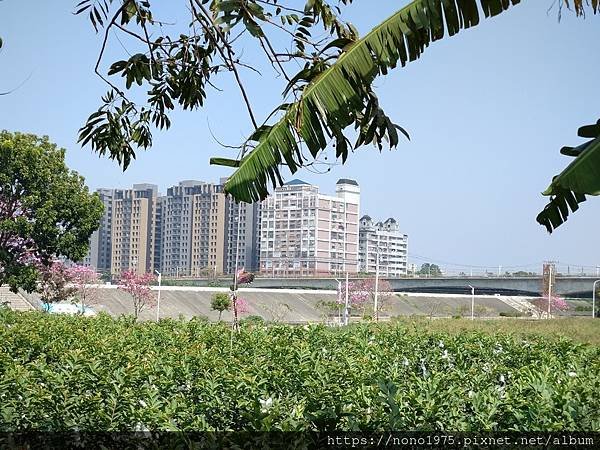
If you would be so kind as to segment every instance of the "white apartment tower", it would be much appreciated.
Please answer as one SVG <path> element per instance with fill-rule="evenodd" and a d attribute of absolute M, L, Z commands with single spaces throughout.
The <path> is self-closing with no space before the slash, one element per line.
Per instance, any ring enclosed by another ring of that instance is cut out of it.
<path fill-rule="evenodd" d="M 366 215 L 360 219 L 359 255 L 360 265 L 360 272 L 374 274 L 377 270 L 377 264 L 379 267 L 379 275 L 385 277 L 398 277 L 407 275 L 407 235 L 400 232 L 398 224 L 395 219 L 389 218 L 384 222 L 380 222 L 374 223 L 370 216 Z"/>
<path fill-rule="evenodd" d="M 293 180 L 276 189 L 274 193 L 262 202 L 260 216 L 260 271 L 275 276 L 298 276 L 340 273 L 358 273 L 358 224 L 360 196 L 360 188 L 355 180 L 340 179 L 336 185 L 336 196 L 328 196 L 319 193 L 318 187 L 299 180 Z"/>

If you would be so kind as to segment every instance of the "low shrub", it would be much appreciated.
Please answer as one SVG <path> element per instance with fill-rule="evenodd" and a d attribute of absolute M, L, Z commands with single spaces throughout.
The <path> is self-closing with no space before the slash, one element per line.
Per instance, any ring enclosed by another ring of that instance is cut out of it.
<path fill-rule="evenodd" d="M 213 430 L 367 430 L 449 430 L 453 431 L 520 430 L 600 430 L 600 348 L 563 339 L 499 332 L 492 334 L 475 330 L 453 333 L 427 330 L 423 324 L 355 324 L 349 327 L 332 328 L 321 325 L 241 327 L 240 333 L 232 332 L 230 324 L 169 320 L 139 323 L 127 318 L 56 316 L 36 312 L 20 313 L 2 310 L 0 316 L 0 432 L 38 430 L 101 430 L 105 431 L 158 430 L 208 431 Z M 459 326 L 472 321 L 448 321 Z"/>

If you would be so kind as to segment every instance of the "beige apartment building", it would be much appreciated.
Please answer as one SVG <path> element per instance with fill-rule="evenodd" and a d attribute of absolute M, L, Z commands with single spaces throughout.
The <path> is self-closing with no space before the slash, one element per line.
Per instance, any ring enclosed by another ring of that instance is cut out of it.
<path fill-rule="evenodd" d="M 113 191 L 112 204 L 111 237 L 111 263 L 110 270 L 113 275 L 117 275 L 126 270 L 133 270 L 140 274 L 154 271 L 155 235 L 157 200 L 157 186 L 149 184 L 135 184 L 132 189 L 117 189 Z"/>
<path fill-rule="evenodd" d="M 356 180 L 340 179 L 336 185 L 336 196 L 320 195 L 318 187 L 299 180 L 293 180 L 276 189 L 274 193 L 262 202 L 260 216 L 260 272 L 274 276 L 310 276 L 330 274 L 358 273 L 358 244 L 360 197 L 360 189 Z"/>
<path fill-rule="evenodd" d="M 225 196 L 221 186 L 200 181 L 187 180 L 169 188 L 166 196 L 162 199 L 161 256 L 160 271 L 167 276 L 204 276 L 208 274 L 222 274 L 224 270 L 225 228 Z"/>
<path fill-rule="evenodd" d="M 225 273 L 224 259 L 225 249 L 225 209 L 226 199 L 221 186 L 217 185 L 205 185 L 205 193 L 194 195 L 194 212 L 192 222 L 192 249 L 190 265 L 191 275 L 198 276 L 209 272 L 218 275 Z"/>
<path fill-rule="evenodd" d="M 169 188 L 165 196 L 160 196 L 155 185 L 137 184 L 131 189 L 101 189 L 97 191 L 105 205 L 105 213 L 99 230 L 92 236 L 88 253 L 82 262 L 100 271 L 118 275 L 125 270 L 133 269 L 140 273 L 158 271 L 166 276 L 181 277 L 202 277 L 234 273 L 236 267 L 254 271 L 258 270 L 259 220 L 260 203 L 251 204 L 237 203 L 224 193 L 224 178 L 220 184 L 191 180 L 183 181 Z"/>

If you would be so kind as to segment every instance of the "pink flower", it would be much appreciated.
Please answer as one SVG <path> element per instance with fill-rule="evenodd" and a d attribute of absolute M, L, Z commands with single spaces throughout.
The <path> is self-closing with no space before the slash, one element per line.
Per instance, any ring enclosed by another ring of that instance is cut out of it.
<path fill-rule="evenodd" d="M 238 314 L 245 314 L 250 312 L 250 308 L 248 303 L 245 299 L 238 297 L 238 298 L 234 300 L 234 306 L 236 309 Z"/>
<path fill-rule="evenodd" d="M 156 279 L 154 275 L 150 273 L 146 273 L 139 275 L 135 272 L 130 270 L 122 272 L 118 285 L 118 289 L 126 292 L 131 295 L 133 301 L 134 315 L 137 319 L 142 311 L 147 308 L 153 308 L 156 303 L 156 298 L 154 292 L 151 290 L 150 285 Z"/>

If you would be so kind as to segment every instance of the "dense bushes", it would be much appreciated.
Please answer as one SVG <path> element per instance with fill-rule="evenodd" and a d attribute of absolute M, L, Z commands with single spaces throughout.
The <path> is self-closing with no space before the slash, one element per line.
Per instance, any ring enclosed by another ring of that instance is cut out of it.
<path fill-rule="evenodd" d="M 440 430 L 600 430 L 600 349 L 567 341 L 467 332 L 455 335 L 424 331 L 402 325 L 360 325 L 337 329 L 322 326 L 246 325 L 231 339 L 230 329 L 224 324 L 163 320 L 159 323 L 135 323 L 130 319 L 115 320 L 105 315 L 88 318 L 2 311 L 0 321 L 0 430 L 136 430 L 151 429 L 174 430 L 327 430 L 435 429 Z"/>

